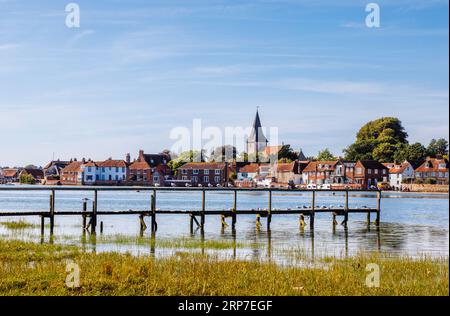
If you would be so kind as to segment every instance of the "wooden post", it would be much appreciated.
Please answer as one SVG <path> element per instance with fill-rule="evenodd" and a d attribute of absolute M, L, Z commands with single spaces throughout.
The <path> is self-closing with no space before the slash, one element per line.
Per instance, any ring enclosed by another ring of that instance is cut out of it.
<path fill-rule="evenodd" d="M 86 216 L 87 208 L 87 201 L 85 198 L 83 201 L 82 220 L 82 224 L 83 230 L 86 230 L 87 226 L 86 228 L 86 218 L 87 214 Z"/>
<path fill-rule="evenodd" d="M 206 201 L 205 199 L 206 197 L 206 191 L 204 190 L 202 190 L 202 203 L 201 218 L 201 222 L 200 226 L 201 230 L 204 230 L 205 220 Z"/>
<path fill-rule="evenodd" d="M 193 226 L 194 222 L 194 215 L 192 214 L 190 214 L 190 234 L 193 234 L 193 230 L 194 230 Z"/>
<path fill-rule="evenodd" d="M 300 227 L 303 229 L 305 226 L 304 214 L 300 214 Z"/>
<path fill-rule="evenodd" d="M 344 216 L 344 221 L 341 223 L 346 226 L 348 221 L 348 217 L 349 203 L 349 193 L 347 189 L 345 192 L 345 199 Z"/>
<path fill-rule="evenodd" d="M 92 213 L 91 222 L 91 232 L 92 234 L 96 234 L 97 216 L 98 198 L 98 194 L 97 190 L 94 190 L 94 196 Z"/>
<path fill-rule="evenodd" d="M 237 218 L 236 214 L 237 208 L 237 190 L 234 190 L 234 199 L 232 213 L 232 230 L 236 229 L 235 228 Z"/>
<path fill-rule="evenodd" d="M 271 213 L 272 207 L 272 192 L 269 188 L 269 197 L 268 206 L 267 223 L 267 229 L 270 230 L 270 227 L 272 215 Z"/>
<path fill-rule="evenodd" d="M 375 222 L 376 226 L 379 226 L 380 222 L 380 218 L 381 204 L 381 192 L 379 189 L 377 192 L 377 211 L 376 218 Z"/>
<path fill-rule="evenodd" d="M 334 211 L 333 214 L 333 227 L 334 227 L 338 224 L 336 218 L 337 215 Z"/>
<path fill-rule="evenodd" d="M 55 191 L 54 188 L 51 192 L 50 199 L 50 235 L 53 235 L 54 231 L 54 221 L 55 203 Z"/>
<path fill-rule="evenodd" d="M 315 198 L 316 200 L 315 192 L 316 194 L 315 190 L 313 190 L 312 195 L 312 207 L 310 213 L 310 229 L 314 229 L 315 211 Z"/>
<path fill-rule="evenodd" d="M 157 228 L 156 215 L 156 190 L 153 190 L 153 194 L 151 197 L 151 206 L 152 216 L 151 220 L 152 222 L 151 226 L 152 232 L 156 232 Z"/>
<path fill-rule="evenodd" d="M 371 226 L 370 225 L 371 219 L 371 213 L 369 210 L 367 213 L 367 225 Z"/>
<path fill-rule="evenodd" d="M 103 231 L 103 221 L 101 221 L 100 224 L 100 232 L 102 235 Z"/>
<path fill-rule="evenodd" d="M 41 235 L 42 237 L 45 233 L 45 216 L 41 215 Z"/>
<path fill-rule="evenodd" d="M 260 220 L 261 216 L 262 215 L 258 214 L 256 216 L 256 226 L 257 230 L 259 230 L 261 225 L 261 221 Z"/>

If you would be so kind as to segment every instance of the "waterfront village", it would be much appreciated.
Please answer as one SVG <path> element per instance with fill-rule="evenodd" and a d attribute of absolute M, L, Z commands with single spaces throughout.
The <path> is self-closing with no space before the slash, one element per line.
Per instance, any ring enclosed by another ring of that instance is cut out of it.
<path fill-rule="evenodd" d="M 301 150 L 297 151 L 292 150 L 289 145 L 270 146 L 269 142 L 264 135 L 258 111 L 252 126 L 252 130 L 247 139 L 245 156 L 248 161 L 239 161 L 234 154 L 231 158 L 214 155 L 207 161 L 201 157 L 193 163 L 192 153 L 186 161 L 181 160 L 168 150 L 160 153 L 146 153 L 141 149 L 133 160 L 128 152 L 123 159 L 109 159 L 102 161 L 94 161 L 87 158 L 51 161 L 44 167 L 8 167 L 0 168 L 0 184 L 24 183 L 29 184 L 87 186 L 91 185 L 102 186 L 133 186 L 232 187 L 252 188 L 257 187 L 275 187 L 317 189 L 379 189 L 403 191 L 448 191 L 449 167 L 447 156 L 427 157 L 420 161 L 381 162 L 371 159 L 348 160 L 343 158 L 323 159 L 307 158 Z M 278 159 L 274 161 L 268 159 L 274 154 Z M 257 157 L 249 160 L 248 157 Z"/>

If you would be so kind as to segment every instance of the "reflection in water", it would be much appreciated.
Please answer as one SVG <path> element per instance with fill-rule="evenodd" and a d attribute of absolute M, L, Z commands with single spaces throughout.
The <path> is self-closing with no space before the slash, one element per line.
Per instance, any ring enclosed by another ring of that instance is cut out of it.
<path fill-rule="evenodd" d="M 199 224 L 185 215 L 158 215 L 158 231 L 152 235 L 150 225 L 142 230 L 138 216 L 99 216 L 99 223 L 104 222 L 104 228 L 98 236 L 91 235 L 89 231 L 82 229 L 82 216 L 57 217 L 54 237 L 49 238 L 47 229 L 43 237 L 40 233 L 40 218 L 23 218 L 23 220 L 36 224 L 37 228 L 21 232 L 9 230 L 0 224 L 0 238 L 28 240 L 44 243 L 62 243 L 78 245 L 84 250 L 100 252 L 109 251 L 130 252 L 136 254 L 148 254 L 158 257 L 168 255 L 180 249 L 169 249 L 158 246 L 158 241 L 185 238 L 199 243 L 194 248 L 189 250 L 208 254 L 212 253 L 231 258 L 280 262 L 284 260 L 280 254 L 287 249 L 296 249 L 312 258 L 324 256 L 350 256 L 362 251 L 377 251 L 413 256 L 424 254 L 431 256 L 448 256 L 449 238 L 448 231 L 449 206 L 448 196 L 429 195 L 425 198 L 410 194 L 393 193 L 389 195 L 383 193 L 381 225 L 377 228 L 366 214 L 351 214 L 347 226 L 333 225 L 333 218 L 328 214 L 316 214 L 313 231 L 308 220 L 302 227 L 299 220 L 299 214 L 273 215 L 270 230 L 267 230 L 267 218 L 261 219 L 262 225 L 256 228 L 255 215 L 238 215 L 235 230 L 232 225 L 223 225 L 220 216 L 209 216 L 206 225 L 203 230 L 199 228 Z M 15 211 L 48 209 L 48 196 L 37 192 L 0 192 L 1 208 Z M 100 196 L 99 210 L 148 210 L 148 194 L 138 193 L 121 193 L 107 194 L 102 192 Z M 180 209 L 180 204 L 184 209 L 195 210 L 200 209 L 199 197 L 193 195 L 160 193 L 158 197 L 158 206 L 162 209 Z M 310 204 L 310 193 L 294 194 L 273 194 L 273 208 L 292 209 Z M 79 192 L 60 192 L 56 204 L 56 209 L 61 211 L 82 210 L 84 194 Z M 263 208 L 268 206 L 265 194 L 259 193 L 239 194 L 238 209 Z M 207 209 L 227 209 L 233 206 L 233 196 L 225 193 L 208 194 Z M 325 193 L 317 194 L 317 205 L 338 205 L 342 203 L 342 195 Z M 350 207 L 372 206 L 373 199 L 372 194 L 351 194 Z M 147 243 L 115 243 L 111 241 L 116 234 L 130 238 L 147 238 Z M 208 248 L 209 241 L 229 242 L 228 249 L 214 249 Z"/>

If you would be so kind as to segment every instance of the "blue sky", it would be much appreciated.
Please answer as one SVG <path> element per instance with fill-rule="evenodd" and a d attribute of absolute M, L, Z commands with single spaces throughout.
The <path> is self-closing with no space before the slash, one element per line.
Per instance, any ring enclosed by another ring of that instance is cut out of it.
<path fill-rule="evenodd" d="M 409 141 L 428 143 L 431 138 L 449 137 L 448 1 L 412 0 L 378 1 L 381 11 L 381 27 L 377 29 L 365 27 L 365 5 L 370 1 L 242 0 L 226 1 L 220 0 L 146 1 L 142 0 L 76 1 L 81 7 L 81 28 L 65 27 L 65 7 L 70 1 L 44 1 L 0 0 L 0 165 L 44 164 L 52 158 L 86 157 L 94 159 L 123 158 L 128 151 L 137 156 L 137 151 L 157 152 L 172 145 L 169 135 L 171 129 L 178 126 L 192 127 L 192 119 L 201 118 L 204 126 L 248 126 L 253 120 L 255 109 L 259 105 L 263 125 L 279 127 L 279 140 L 304 150 L 306 155 L 315 155 L 319 149 L 328 147 L 337 155 L 352 142 L 359 127 L 366 122 L 384 116 L 399 116 L 410 136 Z"/>

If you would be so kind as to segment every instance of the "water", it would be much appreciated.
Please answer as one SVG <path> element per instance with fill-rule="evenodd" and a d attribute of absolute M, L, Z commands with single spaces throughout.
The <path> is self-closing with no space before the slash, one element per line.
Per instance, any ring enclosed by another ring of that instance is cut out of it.
<path fill-rule="evenodd" d="M 95 239 L 83 236 L 81 226 L 81 216 L 56 216 L 55 242 L 84 246 L 87 250 L 130 252 L 137 255 L 148 254 L 163 256 L 182 251 L 196 251 L 216 254 L 225 257 L 240 258 L 248 260 L 273 260 L 279 262 L 293 261 L 296 253 L 311 257 L 322 256 L 345 256 L 363 252 L 379 251 L 401 255 L 418 256 L 423 255 L 434 256 L 449 256 L 449 195 L 401 193 L 384 193 L 382 201 L 381 224 L 378 231 L 374 225 L 367 226 L 365 214 L 350 214 L 348 228 L 338 225 L 333 230 L 331 213 L 316 214 L 314 234 L 307 225 L 302 231 L 299 226 L 298 215 L 273 215 L 270 232 L 267 231 L 264 218 L 260 230 L 255 229 L 255 215 L 238 215 L 235 234 L 229 226 L 222 231 L 220 216 L 206 216 L 204 240 L 223 241 L 231 246 L 226 249 L 211 249 L 198 246 L 187 249 L 180 247 L 158 247 L 158 241 L 177 240 L 202 241 L 200 230 L 191 235 L 188 215 L 157 215 L 158 229 L 156 236 L 156 248 L 145 242 L 115 242 L 119 233 L 121 239 L 139 237 L 139 221 L 137 215 L 114 216 L 98 216 L 98 222 L 104 222 L 104 232 Z M 0 211 L 47 211 L 49 203 L 49 192 L 41 191 L 0 191 Z M 150 192 L 98 192 L 98 210 L 148 210 L 150 206 Z M 165 210 L 174 209 L 201 210 L 201 192 L 157 192 L 157 208 Z M 273 194 L 272 203 L 273 209 L 281 209 L 294 208 L 311 205 L 311 193 L 278 192 Z M 92 192 L 58 191 L 56 195 L 56 211 L 81 211 L 83 198 L 92 199 Z M 238 209 L 248 209 L 267 208 L 268 196 L 267 192 L 238 192 Z M 233 192 L 207 192 L 206 201 L 206 208 L 212 210 L 230 209 L 233 204 Z M 39 227 L 23 230 L 10 230 L 0 224 L 0 238 L 42 241 Z M 344 193 L 319 192 L 316 198 L 318 206 L 338 207 L 344 204 Z M 371 193 L 350 193 L 350 208 L 367 206 L 372 208 L 376 207 L 375 195 Z M 39 218 L 35 217 L 24 218 L 27 222 L 39 224 Z M 20 218 L 0 218 L 0 221 L 18 220 Z M 144 237 L 151 237 L 150 229 L 144 232 Z M 44 241 L 49 242 L 48 229 Z"/>

